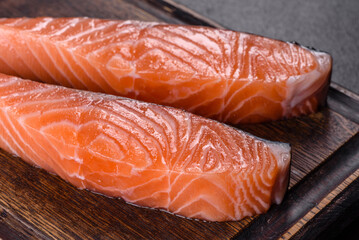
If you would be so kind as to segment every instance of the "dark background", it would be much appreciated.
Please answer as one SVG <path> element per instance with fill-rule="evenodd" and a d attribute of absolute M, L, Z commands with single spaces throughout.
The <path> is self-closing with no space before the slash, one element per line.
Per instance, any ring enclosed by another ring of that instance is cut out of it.
<path fill-rule="evenodd" d="M 195 11 L 211 19 L 225 27 L 234 30 L 248 32 L 256 34 L 286 41 L 295 41 L 305 46 L 309 46 L 330 53 L 334 59 L 333 66 L 332 81 L 358 94 L 359 94 L 359 0 L 303 0 L 299 1 L 277 0 L 226 0 L 222 1 L 214 0 L 173 0 L 176 2 L 182 4 Z"/>

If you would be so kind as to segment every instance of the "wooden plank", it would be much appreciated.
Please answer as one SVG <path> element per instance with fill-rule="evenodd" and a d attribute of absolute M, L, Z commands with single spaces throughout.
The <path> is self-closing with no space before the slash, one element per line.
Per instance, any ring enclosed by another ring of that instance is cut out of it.
<path fill-rule="evenodd" d="M 247 227 L 256 218 L 248 218 L 237 222 L 211 223 L 180 218 L 161 211 L 136 207 L 125 203 L 121 200 L 109 198 L 83 190 L 78 190 L 59 178 L 40 169 L 29 166 L 20 159 L 0 151 L 0 207 L 1 211 L 0 236 L 5 239 L 12 239 L 17 235 L 19 239 L 33 238 L 38 239 L 192 239 L 221 239 L 230 238 Z M 302 179 L 319 167 L 336 152 L 349 144 L 359 129 L 358 125 L 341 114 L 346 114 L 347 110 L 340 112 L 347 101 L 353 99 L 344 95 L 333 95 L 333 103 L 328 107 L 337 107 L 339 113 L 325 107 L 321 112 L 306 117 L 263 124 L 238 126 L 256 135 L 272 140 L 290 142 L 293 149 L 293 156 L 290 185 L 292 189 L 286 199 L 299 193 L 296 184 L 302 183 Z M 86 16 L 91 17 L 125 19 L 134 19 L 148 21 L 164 21 L 172 23 L 186 23 L 208 25 L 216 24 L 179 6 L 172 6 L 169 1 L 160 1 L 162 7 L 158 9 L 149 4 L 154 1 L 101 0 L 97 1 L 75 1 L 35 0 L 31 1 L 19 0 L 5 0 L 0 2 L 0 13 L 2 17 L 14 17 L 27 16 L 32 17 L 45 15 L 57 17 Z M 257 218 L 256 223 L 264 216 L 278 217 L 282 215 L 279 209 L 285 210 L 285 204 L 272 208 L 270 212 Z"/>
<path fill-rule="evenodd" d="M 34 0 L 30 1 L 22 0 L 3 0 L 0 4 L 0 17 L 36 17 L 40 16 L 63 17 L 73 17 L 82 16 L 112 19 L 131 19 L 151 21 L 164 21 L 167 19 L 161 19 L 161 17 L 153 15 L 142 9 L 135 6 L 129 2 L 122 0 L 90 1 L 92 0 L 78 1 L 65 0 L 61 1 L 51 0 Z M 162 14 L 163 18 L 167 18 L 165 14 Z M 174 21 L 174 18 L 169 18 Z"/>
<path fill-rule="evenodd" d="M 148 4 L 145 3 L 149 3 L 161 9 L 161 10 L 174 18 L 179 19 L 184 22 L 192 25 L 211 26 L 209 27 L 224 28 L 221 25 L 197 13 L 186 7 L 171 0 L 145 0 L 141 1 L 135 1 L 136 6 L 138 6 L 142 8 L 149 9 Z"/>
<path fill-rule="evenodd" d="M 285 233 L 280 237 L 283 239 L 292 239 L 294 236 L 297 240 L 305 235 L 308 235 L 308 232 L 310 232 L 310 236 L 316 239 L 319 232 L 321 231 L 305 231 L 305 229 L 308 229 L 311 223 L 317 225 L 318 223 L 322 223 L 325 221 L 314 221 L 320 214 L 323 215 L 323 210 L 333 204 L 334 199 L 344 192 L 348 194 L 349 191 L 348 188 L 353 186 L 359 182 L 359 169 L 358 169 L 333 190 L 314 207 Z M 359 201 L 359 191 L 352 191 L 353 195 L 350 198 L 351 201 Z M 334 218 L 332 215 L 331 218 L 327 218 L 327 221 L 324 223 L 329 225 L 329 224 Z M 334 214 L 339 211 L 333 211 Z"/>
<path fill-rule="evenodd" d="M 357 123 L 359 123 L 359 98 L 356 94 L 352 93 L 347 90 L 340 87 L 335 84 L 332 83 L 331 86 L 332 86 L 329 90 L 328 105 L 331 109 L 339 113 L 349 119 Z"/>
<path fill-rule="evenodd" d="M 357 170 L 359 167 L 359 147 L 359 134 L 356 134 L 349 142 L 329 157 L 325 163 L 304 178 L 302 182 L 289 191 L 283 203 L 279 206 L 275 206 L 266 214 L 261 216 L 248 228 L 240 234 L 236 236 L 235 240 L 248 239 L 278 239 L 279 237 L 288 238 L 288 234 L 296 235 L 295 229 L 300 230 L 300 225 L 308 221 L 306 215 L 319 206 L 321 202 L 329 204 L 332 200 L 330 193 L 336 193 L 336 189 L 342 185 L 347 187 L 352 182 L 357 179 Z M 323 208 L 315 214 L 324 218 L 319 220 L 325 222 L 333 216 L 329 211 L 325 217 L 319 213 Z M 324 228 L 320 229 L 316 228 L 317 233 L 322 232 Z M 342 188 L 341 192 L 346 192 Z"/>
<path fill-rule="evenodd" d="M 255 125 L 240 126 L 243 129 L 257 136 L 274 141 L 281 141 L 290 143 L 292 148 L 292 156 L 290 186 L 291 188 L 300 181 L 306 175 L 321 164 L 352 137 L 359 131 L 358 125 L 345 118 L 341 115 L 327 108 L 313 115 L 298 118 Z"/>
<path fill-rule="evenodd" d="M 359 231 L 358 227 L 359 225 L 359 178 L 358 178 L 343 191 L 320 212 L 295 234 L 291 239 L 305 239 L 314 238 L 318 240 L 339 239 L 353 239 L 357 238 Z M 322 232 L 319 230 L 324 228 L 328 231 Z M 343 232 L 345 236 L 337 236 Z M 351 229 L 347 230 L 349 223 Z"/>

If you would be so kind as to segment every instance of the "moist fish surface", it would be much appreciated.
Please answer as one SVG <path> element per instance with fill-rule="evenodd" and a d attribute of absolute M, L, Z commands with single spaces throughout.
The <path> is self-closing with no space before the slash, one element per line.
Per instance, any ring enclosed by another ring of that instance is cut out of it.
<path fill-rule="evenodd" d="M 0 19 L 0 72 L 33 80 L 59 84 L 64 86 L 118 95 L 150 102 L 181 108 L 196 114 L 233 124 L 242 123 L 253 123 L 280 119 L 312 113 L 325 104 L 332 63 L 331 57 L 327 54 L 302 47 L 298 45 L 249 34 L 213 28 L 148 22 L 92 19 L 87 18 L 30 18 Z"/>
<path fill-rule="evenodd" d="M 0 147 L 5 150 L 20 157 L 30 164 L 42 167 L 48 171 L 57 174 L 80 189 L 87 189 L 113 197 L 119 197 L 130 203 L 141 206 L 161 209 L 186 217 L 214 221 L 240 220 L 245 217 L 266 212 L 272 203 L 280 204 L 288 185 L 290 158 L 290 148 L 288 144 L 262 140 L 230 126 L 177 109 L 120 97 L 51 85 L 0 74 Z"/>

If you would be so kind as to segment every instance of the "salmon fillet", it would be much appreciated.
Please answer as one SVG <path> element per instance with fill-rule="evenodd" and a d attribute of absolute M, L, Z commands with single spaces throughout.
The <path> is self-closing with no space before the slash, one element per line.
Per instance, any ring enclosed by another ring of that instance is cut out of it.
<path fill-rule="evenodd" d="M 331 58 L 328 54 L 308 49 L 298 45 L 249 34 L 204 27 L 173 25 L 149 22 L 109 20 L 82 18 L 18 18 L 14 19 L 0 19 L 0 72 L 33 80 L 57 84 L 69 87 L 107 93 L 180 108 L 196 114 L 233 124 L 242 123 L 253 123 L 292 117 L 317 111 L 319 107 L 325 104 L 332 62 Z"/>
<path fill-rule="evenodd" d="M 113 197 L 119 197 L 132 204 L 160 209 L 186 217 L 214 221 L 240 220 L 244 217 L 265 212 L 272 203 L 280 203 L 287 188 L 290 163 L 290 148 L 288 144 L 262 140 L 227 125 L 177 109 L 115 96 L 73 89 L 26 80 L 11 76 L 0 74 L 0 147 L 33 165 L 39 166 L 59 176 L 79 188 L 87 189 Z"/>

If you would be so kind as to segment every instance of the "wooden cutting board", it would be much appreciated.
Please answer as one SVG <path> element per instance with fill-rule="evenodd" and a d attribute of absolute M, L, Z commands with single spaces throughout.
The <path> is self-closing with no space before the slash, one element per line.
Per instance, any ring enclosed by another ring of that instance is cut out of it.
<path fill-rule="evenodd" d="M 291 170 L 290 189 L 281 205 L 272 207 L 268 213 L 236 222 L 213 223 L 186 219 L 156 210 L 141 208 L 130 205 L 119 199 L 113 199 L 84 190 L 78 190 L 58 177 L 27 164 L 20 159 L 0 150 L 0 238 L 5 239 L 230 239 L 269 238 L 297 239 L 303 237 L 322 237 L 329 233 L 332 226 L 340 227 L 340 222 L 358 212 L 359 190 L 359 97 L 348 91 L 332 83 L 329 93 L 328 106 L 317 113 L 306 117 L 263 124 L 249 125 L 239 127 L 258 136 L 272 140 L 289 142 L 293 149 Z M 195 24 L 219 27 L 220 26 L 189 10 L 170 1 L 152 1 L 100 0 L 96 1 L 52 0 L 2 0 L 0 4 L 0 17 L 26 17 L 46 16 L 61 17 L 82 16 L 118 19 L 134 19 L 148 21 L 162 21 L 172 23 Z"/>

